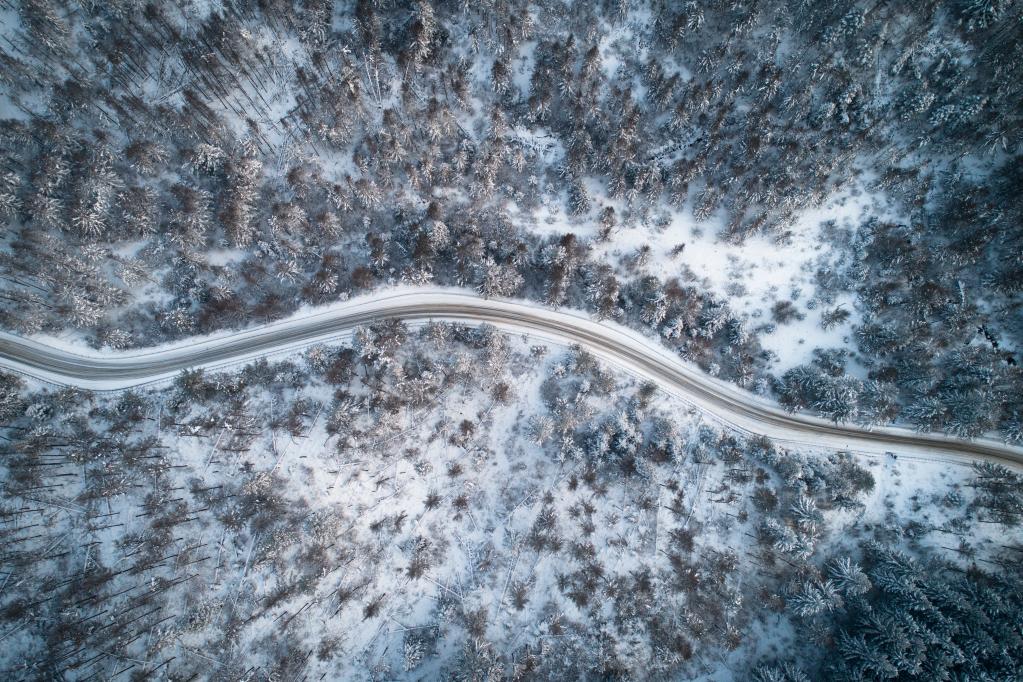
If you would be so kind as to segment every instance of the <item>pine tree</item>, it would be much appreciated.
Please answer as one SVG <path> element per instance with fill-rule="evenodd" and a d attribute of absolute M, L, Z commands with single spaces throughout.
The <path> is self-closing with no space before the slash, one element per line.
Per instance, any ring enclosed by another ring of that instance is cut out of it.
<path fill-rule="evenodd" d="M 569 208 L 572 215 L 579 216 L 587 213 L 590 209 L 590 196 L 583 180 L 579 178 L 574 178 L 569 186 Z"/>
<path fill-rule="evenodd" d="M 829 563 L 828 572 L 836 587 L 848 598 L 859 596 L 869 591 L 873 585 L 857 563 L 848 557 L 840 557 Z"/>

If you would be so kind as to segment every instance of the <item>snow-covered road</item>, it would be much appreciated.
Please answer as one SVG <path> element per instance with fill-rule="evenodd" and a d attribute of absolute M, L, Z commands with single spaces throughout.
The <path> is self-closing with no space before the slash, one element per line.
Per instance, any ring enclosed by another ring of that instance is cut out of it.
<path fill-rule="evenodd" d="M 462 290 L 402 288 L 389 290 L 323 308 L 302 311 L 285 320 L 246 330 L 191 339 L 142 351 L 99 354 L 70 345 L 0 333 L 0 367 L 50 382 L 103 391 L 116 390 L 168 381 L 185 368 L 220 369 L 239 365 L 257 358 L 289 354 L 318 343 L 349 337 L 356 327 L 392 317 L 418 323 L 429 319 L 492 324 L 506 332 L 527 334 L 532 338 L 562 345 L 579 344 L 605 362 L 638 377 L 655 382 L 662 389 L 725 424 L 793 446 L 836 449 L 876 455 L 891 451 L 901 456 L 941 458 L 958 463 L 986 459 L 1023 467 L 1023 448 L 988 439 L 965 441 L 934 433 L 921 433 L 898 427 L 865 428 L 846 424 L 839 425 L 808 415 L 787 413 L 774 403 L 713 377 L 686 363 L 656 341 L 615 323 L 593 321 L 585 312 L 549 309 L 522 301 L 484 299 Z"/>

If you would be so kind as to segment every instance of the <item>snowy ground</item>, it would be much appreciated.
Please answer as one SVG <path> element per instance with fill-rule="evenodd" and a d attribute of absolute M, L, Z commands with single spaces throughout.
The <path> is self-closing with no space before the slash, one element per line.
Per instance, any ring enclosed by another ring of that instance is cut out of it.
<path fill-rule="evenodd" d="M 567 215 L 563 203 L 552 201 L 522 221 L 525 228 L 543 235 L 570 233 L 593 240 L 593 257 L 613 264 L 624 277 L 640 271 L 662 279 L 694 277 L 702 286 L 724 300 L 758 332 L 762 345 L 778 357 L 772 369 L 778 376 L 791 367 L 811 361 L 813 348 L 843 347 L 852 350 L 851 330 L 861 320 L 852 292 L 840 292 L 832 303 L 824 306 L 816 297 L 815 273 L 821 265 L 832 264 L 843 257 L 842 250 L 821 234 L 823 224 L 830 221 L 854 234 L 865 215 L 885 215 L 892 209 L 884 196 L 852 188 L 833 195 L 823 206 L 799 213 L 783 239 L 758 234 L 737 245 L 717 238 L 726 223 L 722 209 L 702 223 L 695 220 L 689 207 L 652 214 L 652 218 L 638 224 L 619 225 L 605 244 L 596 241 L 599 225 L 590 215 L 584 221 Z M 772 324 L 771 307 L 776 301 L 792 300 L 805 317 L 765 329 L 761 325 Z M 852 313 L 846 322 L 828 331 L 820 327 L 822 311 L 840 305 Z M 594 207 L 613 206 L 619 216 L 627 209 L 624 202 L 608 198 L 599 185 L 590 184 Z M 646 264 L 637 267 L 634 260 L 639 249 L 649 246 Z M 854 361 L 849 368 L 852 375 L 864 373 Z M 684 243 L 682 252 L 673 252 Z"/>

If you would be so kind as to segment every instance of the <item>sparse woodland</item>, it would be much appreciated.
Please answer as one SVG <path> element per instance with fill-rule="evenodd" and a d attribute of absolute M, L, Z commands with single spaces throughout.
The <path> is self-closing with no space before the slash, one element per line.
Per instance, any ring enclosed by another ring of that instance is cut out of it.
<path fill-rule="evenodd" d="M 614 375 L 581 350 L 550 350 L 492 330 L 434 323 L 414 330 L 394 321 L 359 330 L 349 345 L 315 347 L 295 360 L 257 363 L 228 374 L 185 373 L 169 388 L 104 396 L 72 390 L 34 389 L 3 375 L 3 478 L 0 666 L 6 679 L 365 679 L 681 679 L 728 669 L 737 677 L 767 680 L 924 678 L 1010 679 L 1019 675 L 1023 500 L 1019 476 L 998 467 L 932 467 L 937 479 L 916 490 L 910 463 L 905 484 L 893 464 L 832 453 L 798 454 L 712 426 L 652 387 Z"/>
<path fill-rule="evenodd" d="M 1023 441 L 1023 162 L 1023 6 L 1002 0 L 867 2 L 668 0 L 303 1 L 0 0 L 0 328 L 23 335 L 51 334 L 113 352 L 284 318 L 304 305 L 326 305 L 394 285 L 443 285 L 577 309 L 642 330 L 713 376 L 837 422 L 894 423 L 961 436 Z M 1023 672 L 1023 479 L 1008 469 L 787 449 L 705 419 L 677 400 L 602 366 L 582 349 L 549 348 L 490 328 L 389 321 L 358 330 L 349 340 L 219 373 L 185 372 L 172 385 L 112 394 L 60 389 L 0 372 L 0 678 L 18 680 L 752 679 L 761 682 L 817 680 L 1021 680 Z M 811 291 L 765 304 L 759 320 L 734 306 L 742 285 L 722 294 L 707 287 L 669 227 L 679 214 L 711 231 L 723 249 L 765 238 L 786 245 L 798 220 L 840 191 L 887 198 L 847 223 L 823 222 Z M 804 319 L 813 305 L 824 331 L 846 331 L 840 346 L 813 348 L 806 361 L 775 373 L 763 336 Z M 616 235 L 654 235 L 620 258 L 607 255 Z M 657 258 L 669 258 L 669 274 L 653 274 Z"/>

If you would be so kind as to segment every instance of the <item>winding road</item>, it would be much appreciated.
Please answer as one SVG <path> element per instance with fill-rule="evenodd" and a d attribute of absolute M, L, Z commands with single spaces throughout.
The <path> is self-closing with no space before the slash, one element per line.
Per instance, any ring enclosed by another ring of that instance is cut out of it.
<path fill-rule="evenodd" d="M 962 440 L 936 433 L 922 433 L 899 427 L 866 428 L 848 424 L 839 425 L 809 415 L 788 413 L 772 402 L 717 379 L 684 362 L 656 341 L 615 323 L 595 321 L 582 312 L 549 309 L 523 301 L 483 299 L 463 290 L 417 288 L 392 290 L 301 313 L 287 319 L 238 332 L 224 333 L 141 351 L 93 354 L 73 345 L 43 342 L 0 332 L 0 367 L 52 383 L 102 391 L 112 391 L 169 381 L 182 370 L 194 368 L 219 369 L 240 365 L 258 358 L 288 354 L 322 342 L 350 337 L 356 327 L 392 317 L 411 322 L 439 320 L 492 324 L 502 330 L 561 345 L 578 344 L 603 361 L 637 377 L 655 382 L 660 388 L 720 422 L 748 433 L 762 434 L 785 445 L 846 450 L 875 456 L 887 453 L 960 463 L 986 460 L 1023 468 L 1023 448 L 991 439 Z"/>

